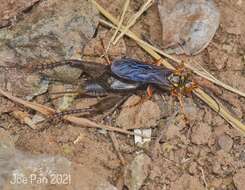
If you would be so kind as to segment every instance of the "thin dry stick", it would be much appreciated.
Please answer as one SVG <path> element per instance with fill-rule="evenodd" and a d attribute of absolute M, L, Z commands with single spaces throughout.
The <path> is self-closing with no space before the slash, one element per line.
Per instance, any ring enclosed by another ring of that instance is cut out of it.
<path fill-rule="evenodd" d="M 132 132 L 122 129 L 113 127 L 108 125 L 98 124 L 85 118 L 80 118 L 73 116 L 65 116 L 62 118 L 74 124 L 86 127 L 94 128 L 98 128 L 108 130 L 130 135 L 138 135 L 143 137 L 147 137 L 146 136 Z M 43 115 L 50 116 L 54 115 L 56 112 L 57 114 L 56 110 L 53 109 L 43 105 L 36 103 L 29 102 L 16 97 L 11 95 L 9 92 L 6 92 L 1 89 L 0 90 L 0 94 L 12 101 L 22 105 L 26 107 L 30 108 L 43 114 Z"/>
<path fill-rule="evenodd" d="M 122 165 L 126 165 L 126 162 L 120 151 L 119 144 L 114 132 L 110 131 L 109 134 L 110 137 L 113 143 L 113 145 L 121 162 Z"/>
<path fill-rule="evenodd" d="M 127 10 L 130 2 L 130 0 L 126 0 L 125 4 L 124 5 L 123 10 L 119 23 L 115 32 L 110 40 L 106 49 L 106 53 L 109 49 L 111 44 L 114 40 L 121 27 L 122 24 Z"/>
<path fill-rule="evenodd" d="M 198 88 L 194 90 L 195 95 L 205 102 L 208 105 L 215 111 L 220 115 L 229 123 L 235 128 L 241 132 L 242 132 L 243 135 L 245 135 L 245 125 L 242 123 L 237 119 L 232 116 L 226 109 L 218 100 L 213 100 L 215 99 L 211 97 L 199 88 Z"/>
<path fill-rule="evenodd" d="M 199 167 L 200 171 L 201 169 L 202 177 L 205 187 L 205 189 L 208 190 L 208 183 L 207 183 L 204 171 L 202 167 Z"/>
<path fill-rule="evenodd" d="M 202 100 L 210 106 L 213 110 L 218 111 L 219 114 L 228 122 L 234 127 L 239 130 L 243 132 L 244 135 L 245 133 L 245 126 L 238 120 L 232 116 L 229 112 L 225 110 L 224 106 L 220 103 L 219 102 L 217 106 L 217 101 L 215 101 L 207 94 L 199 88 L 194 91 L 195 96 L 196 95 Z M 167 67 L 167 68 L 174 69 L 174 67 L 161 57 L 157 52 L 152 49 L 152 46 L 142 40 L 141 40 L 132 32 L 127 30 L 126 34 L 133 39 L 146 51 L 153 57 Z M 93 0 L 91 0 L 92 2 L 103 15 L 110 20 L 113 24 L 117 25 L 118 23 L 117 19 L 116 19 L 109 13 L 97 3 Z M 108 24 L 105 20 L 101 22 L 105 24 L 112 27 L 116 27 L 114 25 L 110 24 Z M 125 28 L 122 25 L 121 29 Z"/>
<path fill-rule="evenodd" d="M 4 91 L 1 88 L 0 90 L 0 94 L 6 97 L 14 102 L 16 102 L 26 107 L 30 108 L 39 112 L 43 114 L 44 115 L 50 116 L 51 115 L 55 113 L 55 110 L 52 109 L 48 107 L 44 106 L 43 105 L 30 102 L 23 100 L 14 96 L 9 93 Z"/>
<path fill-rule="evenodd" d="M 147 0 L 147 1 L 140 9 L 137 13 L 136 13 L 130 18 L 128 23 L 126 27 L 124 27 L 124 28 L 121 32 L 117 37 L 113 43 L 114 46 L 119 40 L 127 31 L 130 27 L 134 25 L 139 17 L 153 4 L 153 0 Z"/>

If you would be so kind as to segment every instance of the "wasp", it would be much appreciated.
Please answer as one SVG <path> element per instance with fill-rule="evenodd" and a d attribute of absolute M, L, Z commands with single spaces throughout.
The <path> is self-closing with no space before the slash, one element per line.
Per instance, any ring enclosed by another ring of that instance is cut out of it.
<path fill-rule="evenodd" d="M 107 66 L 106 72 L 99 77 L 88 82 L 85 88 L 85 93 L 97 95 L 111 92 L 116 93 L 120 93 L 138 90 L 147 89 L 151 87 L 154 89 L 158 89 L 164 92 L 181 93 L 189 91 L 194 88 L 189 79 L 189 75 L 183 75 L 178 72 L 159 66 L 145 63 L 141 61 L 135 59 L 127 58 L 124 58 L 113 61 L 111 65 Z M 153 93 L 146 91 L 150 93 L 148 93 L 149 95 Z"/>

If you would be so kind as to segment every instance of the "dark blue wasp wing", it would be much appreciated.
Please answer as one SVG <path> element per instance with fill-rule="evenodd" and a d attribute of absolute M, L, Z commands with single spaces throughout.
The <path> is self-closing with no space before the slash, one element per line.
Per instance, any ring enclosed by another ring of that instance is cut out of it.
<path fill-rule="evenodd" d="M 124 59 L 115 60 L 112 64 L 111 66 L 111 70 L 113 74 L 120 78 L 127 80 L 136 82 L 140 82 L 144 84 L 153 84 L 157 85 L 161 87 L 170 87 L 171 85 L 168 79 L 168 78 L 172 73 L 172 71 L 168 69 L 163 68 L 152 65 L 146 64 L 137 60 L 128 58 L 124 58 Z"/>

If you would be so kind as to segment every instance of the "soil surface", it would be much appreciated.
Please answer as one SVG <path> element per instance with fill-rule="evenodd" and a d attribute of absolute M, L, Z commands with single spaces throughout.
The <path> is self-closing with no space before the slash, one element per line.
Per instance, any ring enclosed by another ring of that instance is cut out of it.
<path fill-rule="evenodd" d="M 5 100 L 0 105 L 0 127 L 9 133 L 14 142 L 15 148 L 27 154 L 38 155 L 61 156 L 67 158 L 74 166 L 74 171 L 71 175 L 71 184 L 67 186 L 50 185 L 48 189 L 115 189 L 168 190 L 243 190 L 245 186 L 245 139 L 242 134 L 231 126 L 216 113 L 194 96 L 184 97 L 184 104 L 187 117 L 189 121 L 189 126 L 185 123 L 177 100 L 167 93 L 155 94 L 149 99 L 145 98 L 147 94 L 143 93 L 132 96 L 122 105 L 111 113 L 105 112 L 89 118 L 98 123 L 104 123 L 117 127 L 121 127 L 125 129 L 146 128 L 151 127 L 152 139 L 141 145 L 136 144 L 133 136 L 110 132 L 73 125 L 62 120 L 50 122 L 48 128 L 43 131 L 32 129 L 15 118 L 12 112 L 18 110 L 26 112 L 32 116 L 36 113 L 28 109 Z M 220 12 L 220 25 L 214 37 L 205 50 L 194 56 L 179 55 L 177 57 L 193 64 L 197 62 L 222 81 L 245 92 L 245 2 L 241 0 L 214 0 Z M 162 27 L 159 16 L 157 6 L 155 4 L 141 16 L 139 20 L 132 28 L 134 32 L 157 47 L 164 47 L 161 43 Z M 231 113 L 245 124 L 245 99 L 207 82 L 202 88 L 208 93 L 219 98 Z M 110 59 L 126 56 L 139 59 L 145 62 L 154 63 L 153 59 L 132 40 L 126 37 L 109 50 Z M 9 22 L 12 27 L 16 26 L 14 20 L 21 20 L 22 16 L 29 13 L 27 8 L 34 4 L 38 6 L 37 1 L 30 1 L 27 6 L 25 1 L 19 0 L 12 4 L 4 3 L 0 5 L 1 19 L 0 26 L 7 27 Z M 83 50 L 88 59 L 107 64 L 98 54 L 103 54 L 103 49 L 100 42 L 101 37 L 107 44 L 114 31 L 99 26 L 97 32 L 87 44 Z M 98 0 L 98 2 L 115 16 L 119 16 L 125 0 Z M 36 97 L 33 101 L 57 108 L 57 100 L 50 100 L 52 89 L 64 90 L 65 86 L 59 87 L 50 85 L 49 92 Z M 101 98 L 84 98 L 75 100 L 70 108 L 77 108 L 86 107 L 99 102 Z M 130 2 L 129 10 L 126 15 L 127 18 L 140 8 L 142 1 L 136 0 Z M 42 128 L 42 123 L 37 125 Z"/>

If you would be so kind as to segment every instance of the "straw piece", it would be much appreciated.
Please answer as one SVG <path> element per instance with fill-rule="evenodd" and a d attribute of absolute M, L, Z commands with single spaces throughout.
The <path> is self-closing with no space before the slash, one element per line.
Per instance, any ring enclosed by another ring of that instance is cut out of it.
<path fill-rule="evenodd" d="M 118 25 L 115 32 L 110 40 L 108 44 L 108 46 L 106 50 L 106 53 L 110 47 L 111 44 L 114 40 L 116 36 L 120 29 L 124 19 L 126 11 L 127 11 L 130 1 L 131 0 L 126 0 L 125 4 L 124 5 L 122 14 Z"/>
<path fill-rule="evenodd" d="M 217 111 L 217 107 L 220 107 L 219 115 L 220 115 L 235 128 L 240 130 L 244 135 L 245 133 L 245 126 L 238 120 L 232 116 L 229 112 L 225 110 L 223 105 L 219 102 L 217 106 L 217 102 L 213 100 L 210 96 L 200 89 L 199 88 L 194 91 L 194 94 L 197 96 L 213 109 Z M 126 33 L 127 35 L 128 36 L 135 40 L 139 45 L 153 57 L 157 60 L 160 60 L 161 63 L 168 68 L 173 69 L 174 69 L 174 67 L 166 61 L 162 59 L 162 57 L 155 51 L 153 49 L 151 45 L 138 38 L 134 33 L 128 30 Z M 118 21 L 109 13 L 95 1 L 91 0 L 92 2 L 103 15 L 110 20 L 113 24 L 118 25 Z M 114 27 L 113 25 L 105 21 L 101 22 L 109 26 Z M 122 25 L 121 30 L 124 28 Z"/>
<path fill-rule="evenodd" d="M 28 107 L 41 113 L 44 115 L 50 116 L 55 113 L 55 110 L 52 109 L 48 107 L 44 106 L 40 104 L 30 102 L 26 101 L 14 96 L 9 93 L 4 91 L 1 88 L 0 90 L 0 94 L 1 94 L 14 102 L 16 102 L 23 105 L 23 106 Z"/>
<path fill-rule="evenodd" d="M 173 66 L 163 59 L 161 59 L 163 58 L 150 47 L 152 46 L 148 44 L 142 40 L 133 33 L 130 31 L 129 31 L 125 33 L 127 34 L 126 35 L 136 41 L 140 46 L 145 47 L 142 49 L 144 49 L 148 52 L 155 58 L 156 58 L 157 61 L 158 59 L 158 63 L 162 63 L 161 64 L 166 66 L 168 68 L 174 70 L 175 68 Z M 108 22 L 101 19 L 100 18 L 100 22 L 103 24 L 107 25 L 107 26 L 116 28 L 115 26 L 109 23 Z M 122 26 L 121 28 L 123 28 Z"/>
<path fill-rule="evenodd" d="M 139 17 L 153 4 L 153 0 L 147 0 L 147 2 L 141 7 L 139 11 L 132 16 L 129 20 L 127 25 L 121 32 L 117 37 L 113 43 L 113 45 L 115 45 L 123 35 L 127 32 L 130 27 L 134 25 Z"/>
<path fill-rule="evenodd" d="M 73 116 L 64 116 L 63 118 L 68 121 L 74 124 L 86 127 L 95 128 L 105 129 L 106 130 L 113 131 L 129 135 L 136 135 L 146 137 L 142 135 L 122 129 L 114 127 L 108 125 L 98 124 L 85 118 L 80 118 Z M 0 90 L 0 94 L 4 96 L 10 100 L 17 103 L 29 108 L 30 108 L 43 114 L 44 115 L 48 116 L 52 116 L 53 114 L 57 113 L 56 110 L 53 109 L 43 105 L 36 103 L 29 102 L 16 97 L 12 95 L 8 92 L 6 92 L 1 89 Z"/>
<path fill-rule="evenodd" d="M 240 122 L 240 121 L 233 117 L 231 115 L 220 102 L 216 99 L 212 98 L 207 94 L 203 91 L 200 89 L 198 88 L 194 90 L 195 95 L 197 96 L 210 106 L 213 110 L 217 112 L 229 123 L 235 128 L 240 131 L 244 136 L 245 134 L 245 125 Z"/>
<path fill-rule="evenodd" d="M 37 129 L 37 127 L 30 117 L 30 115 L 28 113 L 20 111 L 16 110 L 18 111 L 15 111 L 12 113 L 15 118 L 19 120 L 22 124 L 26 124 L 27 125 L 31 128 L 33 129 Z"/>

